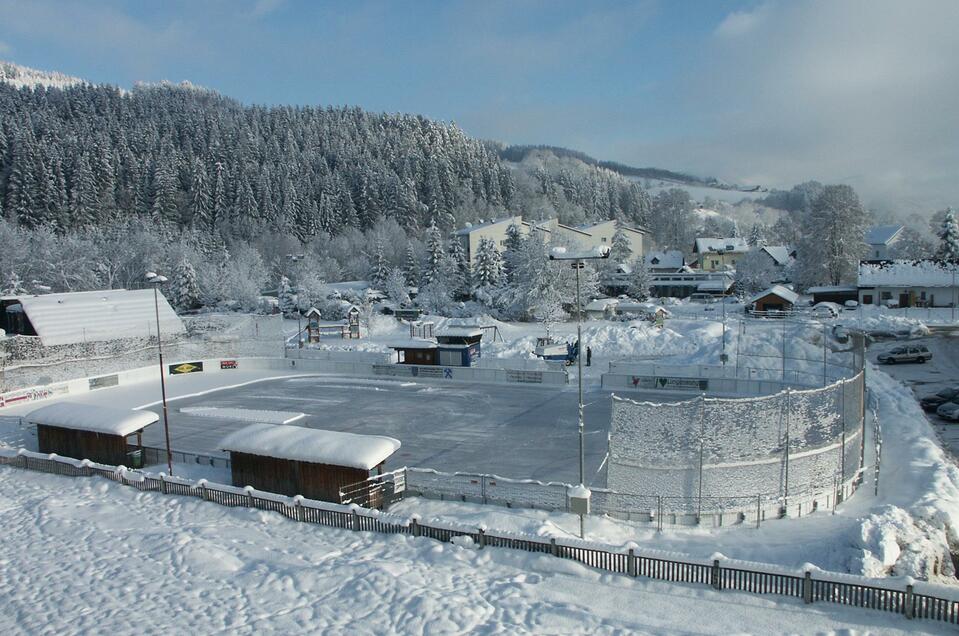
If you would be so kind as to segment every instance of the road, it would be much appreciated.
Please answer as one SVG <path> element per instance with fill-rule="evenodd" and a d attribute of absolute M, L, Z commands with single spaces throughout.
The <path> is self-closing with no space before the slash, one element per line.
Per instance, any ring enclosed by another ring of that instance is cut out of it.
<path fill-rule="evenodd" d="M 911 340 L 907 342 L 926 345 L 933 354 L 932 360 L 924 364 L 907 364 L 883 365 L 882 370 L 911 387 L 917 398 L 931 394 L 943 388 L 959 385 L 959 337 L 925 337 Z M 945 446 L 955 458 L 959 458 L 959 423 L 946 421 L 932 413 L 926 413 L 927 417 Z M 890 341 L 874 344 L 869 348 L 868 357 L 874 364 L 879 354 L 905 342 L 903 341 Z"/>

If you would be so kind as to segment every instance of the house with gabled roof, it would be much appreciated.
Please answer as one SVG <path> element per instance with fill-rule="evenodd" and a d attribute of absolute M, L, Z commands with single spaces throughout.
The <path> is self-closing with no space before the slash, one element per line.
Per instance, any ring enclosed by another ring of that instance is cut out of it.
<path fill-rule="evenodd" d="M 864 241 L 869 247 L 868 260 L 883 260 L 892 258 L 895 244 L 899 241 L 902 235 L 905 226 L 899 225 L 881 225 L 869 228 L 866 232 L 864 237 Z"/>

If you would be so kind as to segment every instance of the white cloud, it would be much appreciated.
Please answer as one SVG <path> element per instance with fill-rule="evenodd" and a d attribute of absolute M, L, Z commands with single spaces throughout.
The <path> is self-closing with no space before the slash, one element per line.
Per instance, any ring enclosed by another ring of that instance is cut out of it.
<path fill-rule="evenodd" d="M 716 29 L 716 35 L 723 37 L 740 37 L 758 28 L 768 13 L 768 5 L 762 5 L 751 11 L 739 11 L 733 12 L 726 16 Z"/>
<path fill-rule="evenodd" d="M 285 0 L 256 0 L 256 1 L 251 12 L 251 17 L 261 17 L 269 14 L 275 11 L 285 3 Z"/>
<path fill-rule="evenodd" d="M 959 1 L 931 0 L 917 4 L 886 0 L 764 4 L 761 19 L 727 16 L 716 35 L 749 32 L 749 37 L 717 37 L 708 43 L 693 70 L 684 78 L 686 92 L 676 116 L 696 122 L 687 139 L 673 139 L 659 146 L 633 148 L 634 155 L 730 179 L 782 186 L 811 178 L 854 185 L 868 203 L 905 212 L 928 211 L 959 200 L 959 85 L 959 42 L 954 31 L 959 22 Z"/>

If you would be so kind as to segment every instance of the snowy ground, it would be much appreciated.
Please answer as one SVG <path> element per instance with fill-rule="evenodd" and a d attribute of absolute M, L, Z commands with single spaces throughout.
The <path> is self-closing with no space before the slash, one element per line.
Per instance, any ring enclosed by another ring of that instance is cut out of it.
<path fill-rule="evenodd" d="M 547 556 L 497 549 L 477 550 L 411 537 L 348 532 L 292 522 L 275 513 L 222 507 L 192 499 L 144 493 L 100 479 L 76 479 L 33 473 L 5 467 L 0 468 L 0 523 L 6 530 L 0 549 L 0 625 L 10 634 L 157 633 L 190 634 L 287 632 L 372 634 L 527 633 L 599 634 L 722 634 L 735 633 L 886 634 L 953 633 L 947 626 L 928 621 L 908 621 L 898 615 L 821 603 L 811 605 L 773 596 L 764 597 L 601 574 L 579 565 Z"/>

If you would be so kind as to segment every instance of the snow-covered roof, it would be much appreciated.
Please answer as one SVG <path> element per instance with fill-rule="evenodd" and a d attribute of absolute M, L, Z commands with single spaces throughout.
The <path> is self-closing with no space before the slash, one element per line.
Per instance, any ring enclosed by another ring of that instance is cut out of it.
<path fill-rule="evenodd" d="M 665 308 L 654 303 L 620 302 L 617 306 L 617 310 L 621 313 L 644 313 L 653 314 L 661 312 L 668 316 L 672 314 Z"/>
<path fill-rule="evenodd" d="M 836 286 L 828 285 L 826 286 L 815 286 L 807 288 L 806 293 L 809 294 L 835 293 L 840 292 L 855 292 L 858 288 L 854 286 L 844 286 L 840 285 Z"/>
<path fill-rule="evenodd" d="M 858 283 L 860 288 L 865 287 L 887 286 L 896 287 L 950 287 L 959 283 L 959 263 L 951 263 L 943 261 L 927 260 L 893 260 L 877 262 L 861 262 L 859 268 Z"/>
<path fill-rule="evenodd" d="M 786 301 L 791 304 L 795 304 L 799 298 L 799 294 L 790 289 L 780 285 L 775 285 L 770 288 L 752 297 L 748 302 L 751 304 L 769 295 L 774 295 Z"/>
<path fill-rule="evenodd" d="M 156 335 L 156 317 L 154 303 L 154 291 L 150 289 L 136 290 L 111 290 L 52 294 L 18 297 L 29 320 L 44 346 L 50 346 Z M 159 297 L 159 317 L 161 333 L 164 337 L 185 332 L 183 323 L 161 293 Z"/>
<path fill-rule="evenodd" d="M 436 332 L 436 337 L 472 337 L 483 336 L 483 331 L 479 327 L 457 326 L 448 326 Z"/>
<path fill-rule="evenodd" d="M 697 284 L 697 291 L 707 292 L 718 291 L 725 292 L 732 284 L 732 280 L 726 278 L 722 279 L 717 279 L 702 281 Z"/>
<path fill-rule="evenodd" d="M 605 311 L 608 306 L 617 306 L 619 303 L 619 299 L 613 298 L 599 298 L 601 299 L 596 299 L 586 304 L 584 308 L 585 311 Z"/>
<path fill-rule="evenodd" d="M 28 423 L 71 429 L 89 431 L 111 435 L 126 436 L 136 432 L 158 421 L 159 417 L 156 413 L 144 410 L 130 410 L 71 402 L 57 402 L 31 411 L 25 418 Z"/>
<path fill-rule="evenodd" d="M 437 348 L 437 342 L 433 340 L 424 338 L 407 338 L 409 339 L 398 340 L 387 344 L 388 347 L 395 349 L 433 349 Z"/>
<path fill-rule="evenodd" d="M 613 219 L 603 221 L 599 221 L 594 223 L 588 223 L 577 226 L 579 230 L 589 233 L 590 231 L 605 225 L 614 224 L 617 229 L 643 235 L 647 233 L 647 231 L 643 229 L 628 226 Z"/>
<path fill-rule="evenodd" d="M 887 245 L 895 241 L 898 236 L 903 230 L 905 226 L 899 225 L 883 225 L 871 227 L 867 230 L 864 237 L 865 244 L 876 246 Z"/>
<path fill-rule="evenodd" d="M 683 253 L 678 250 L 670 250 L 666 251 L 655 251 L 647 253 L 645 257 L 645 262 L 650 268 L 678 270 L 684 266 L 685 262 Z"/>
<path fill-rule="evenodd" d="M 766 252 L 773 260 L 775 264 L 780 266 L 787 265 L 792 259 L 793 250 L 787 246 L 763 246 L 762 250 Z"/>
<path fill-rule="evenodd" d="M 695 253 L 716 252 L 724 251 L 727 252 L 747 252 L 749 248 L 745 240 L 740 237 L 733 237 L 729 238 L 697 238 L 695 241 Z"/>
<path fill-rule="evenodd" d="M 350 467 L 369 471 L 384 461 L 401 447 L 400 441 L 386 436 L 364 435 L 306 428 L 297 426 L 256 423 L 248 426 L 229 435 L 220 442 L 220 448 L 224 450 L 289 460 Z"/>
<path fill-rule="evenodd" d="M 569 248 L 562 246 L 552 247 L 549 254 L 550 259 L 565 260 L 590 259 L 604 258 L 608 256 L 610 250 L 609 246 L 601 245 L 590 248 L 581 249 L 573 248 Z"/>
<path fill-rule="evenodd" d="M 453 234 L 459 236 L 467 235 L 480 229 L 506 222 L 519 224 L 523 221 L 517 217 L 514 216 L 496 219 L 491 219 L 487 221 L 481 221 L 474 223 L 468 223 L 465 227 L 455 231 Z"/>

